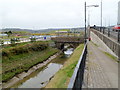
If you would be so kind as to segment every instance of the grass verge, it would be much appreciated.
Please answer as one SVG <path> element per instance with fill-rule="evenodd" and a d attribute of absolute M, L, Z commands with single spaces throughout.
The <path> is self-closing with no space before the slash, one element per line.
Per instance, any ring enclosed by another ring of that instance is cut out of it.
<path fill-rule="evenodd" d="M 99 47 L 97 44 L 92 41 L 91 41 L 95 46 Z"/>
<path fill-rule="evenodd" d="M 44 88 L 67 88 L 68 84 L 69 84 L 70 78 L 71 78 L 74 71 L 74 67 L 75 68 L 77 63 L 79 59 L 81 54 L 84 47 L 84 45 L 82 44 L 78 46 L 75 50 L 71 57 L 66 61 L 61 70 L 58 71 L 54 77 L 50 82 L 51 83 L 47 83 L 49 84 Z"/>
<path fill-rule="evenodd" d="M 107 56 L 119 63 L 119 62 L 117 58 L 117 57 L 114 56 L 107 52 L 104 52 Z"/>

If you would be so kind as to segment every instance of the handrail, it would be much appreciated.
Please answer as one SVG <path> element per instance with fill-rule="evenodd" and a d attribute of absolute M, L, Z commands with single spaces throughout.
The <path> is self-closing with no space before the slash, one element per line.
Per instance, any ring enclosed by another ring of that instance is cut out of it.
<path fill-rule="evenodd" d="M 77 65 L 76 66 L 74 70 L 74 72 L 71 78 L 69 83 L 68 88 L 67 90 L 72 90 L 74 88 L 79 88 L 79 90 L 81 89 L 82 85 L 83 77 L 84 73 L 85 63 L 87 51 L 87 43 L 86 43 L 83 50 Z"/>

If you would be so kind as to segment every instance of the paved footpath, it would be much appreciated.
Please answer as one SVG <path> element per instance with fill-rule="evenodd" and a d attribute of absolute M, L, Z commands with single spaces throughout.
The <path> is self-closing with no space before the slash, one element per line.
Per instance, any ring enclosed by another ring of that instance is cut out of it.
<path fill-rule="evenodd" d="M 86 67 L 84 77 L 83 88 L 118 88 L 118 63 L 114 60 L 113 60 L 109 57 L 97 46 L 91 42 L 89 42 L 88 47 L 88 56 L 86 62 Z"/>

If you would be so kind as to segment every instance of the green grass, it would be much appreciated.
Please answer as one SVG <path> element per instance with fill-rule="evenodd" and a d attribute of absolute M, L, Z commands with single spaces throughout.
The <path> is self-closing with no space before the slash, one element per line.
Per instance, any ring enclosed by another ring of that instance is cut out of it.
<path fill-rule="evenodd" d="M 7 48 L 12 48 L 25 45 L 26 44 L 31 44 L 31 42 L 21 42 L 23 43 L 18 43 L 13 46 L 9 44 L 7 46 L 7 44 L 3 46 L 2 45 L 2 49 Z M 36 41 L 39 43 L 49 43 L 53 41 L 50 40 L 48 41 Z M 34 43 L 34 42 L 33 41 L 33 43 Z"/>
<path fill-rule="evenodd" d="M 3 59 L 7 57 L 8 58 L 12 57 L 10 56 L 12 55 L 16 55 L 24 53 L 28 53 L 32 51 L 40 51 L 41 49 L 41 51 L 47 48 L 48 46 L 48 42 L 31 42 L 33 43 L 19 44 L 15 45 L 15 44 L 11 46 L 8 48 L 2 48 L 2 53 Z"/>
<path fill-rule="evenodd" d="M 52 55 L 56 53 L 57 51 L 58 53 L 58 50 L 54 48 L 49 47 L 43 50 L 35 51 L 31 51 L 27 53 L 23 53 L 12 55 L 11 55 L 8 57 L 3 57 L 2 64 L 2 81 L 6 82 L 7 81 L 15 75 L 24 71 L 26 71 L 33 66 L 45 60 L 51 56 Z"/>
<path fill-rule="evenodd" d="M 84 47 L 84 46 L 82 43 L 81 45 L 77 47 L 71 57 L 66 61 L 61 70 L 58 71 L 54 77 L 50 82 L 51 83 L 47 83 L 49 84 L 44 88 L 67 88 L 68 85 L 71 77 L 74 71 L 74 67 L 75 68 L 77 63 L 79 59 L 81 54 Z"/>
<path fill-rule="evenodd" d="M 4 48 L 12 48 L 16 46 L 21 46 L 32 42 L 22 42 L 24 43 L 19 43 L 14 46 L 11 46 L 9 43 L 7 46 L 7 44 L 1 47 Z"/>
<path fill-rule="evenodd" d="M 59 31 L 70 31 L 70 29 L 60 29 Z M 55 30 L 57 31 L 59 30 Z"/>
<path fill-rule="evenodd" d="M 91 41 L 95 46 L 99 47 L 97 44 Z"/>
<path fill-rule="evenodd" d="M 117 58 L 117 57 L 114 56 L 107 52 L 104 52 L 107 56 L 119 63 L 119 62 Z"/>

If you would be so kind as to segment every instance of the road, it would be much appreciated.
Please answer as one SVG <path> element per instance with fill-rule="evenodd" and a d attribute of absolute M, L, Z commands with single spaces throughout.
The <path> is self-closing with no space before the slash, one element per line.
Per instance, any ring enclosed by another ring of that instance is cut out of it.
<path fill-rule="evenodd" d="M 102 28 L 101 33 L 104 33 L 104 35 L 108 36 L 112 39 L 116 41 L 117 43 L 118 41 L 118 32 L 112 30 L 112 28 L 110 28 L 106 27 L 103 32 L 103 29 Z M 96 27 L 96 30 L 100 31 L 100 27 Z M 120 36 L 119 39 L 120 41 Z M 110 35 L 108 35 L 108 34 L 109 34 Z M 119 33 L 119 35 L 120 35 L 120 34 Z"/>
<path fill-rule="evenodd" d="M 118 32 L 114 31 L 111 29 L 110 30 L 110 37 L 116 40 L 117 42 L 118 36 Z M 109 30 L 107 29 L 105 29 L 105 34 L 108 35 Z"/>

